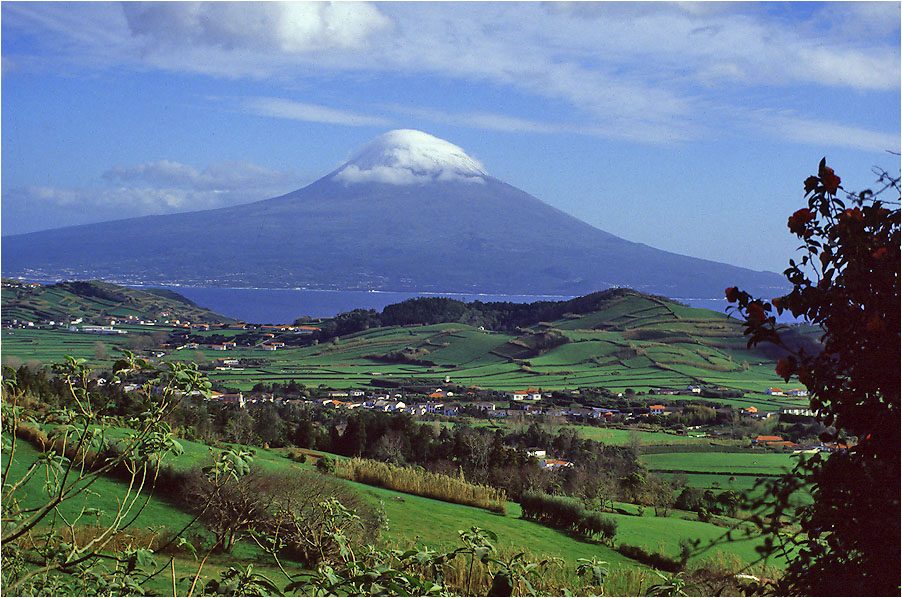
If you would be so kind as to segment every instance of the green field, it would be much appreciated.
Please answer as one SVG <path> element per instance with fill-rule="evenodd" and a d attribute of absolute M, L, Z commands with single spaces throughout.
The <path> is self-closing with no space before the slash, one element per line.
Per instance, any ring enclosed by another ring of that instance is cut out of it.
<path fill-rule="evenodd" d="M 310 388 L 366 388 L 374 378 L 401 378 L 439 383 L 447 375 L 454 384 L 503 391 L 521 390 L 531 387 L 547 390 L 599 387 L 615 392 L 634 391 L 641 394 L 655 388 L 699 384 L 745 391 L 742 399 L 715 399 L 721 403 L 773 412 L 784 406 L 806 404 L 806 400 L 765 395 L 766 388 L 785 386 L 774 372 L 774 361 L 746 348 L 739 323 L 721 314 L 686 307 L 655 298 L 627 295 L 597 312 L 574 316 L 505 334 L 459 323 L 374 328 L 311 346 L 281 348 L 270 353 L 254 346 L 214 352 L 208 344 L 197 350 L 164 349 L 162 360 L 198 361 L 206 365 L 222 357 L 260 359 L 260 363 L 241 369 L 208 371 L 215 385 L 249 391 L 255 384 L 295 381 Z M 435 548 L 452 548 L 458 544 L 458 531 L 474 524 L 498 533 L 500 549 L 527 549 L 534 555 L 556 555 L 572 566 L 580 558 L 597 557 L 610 563 L 612 569 L 647 568 L 599 543 L 520 519 L 520 505 L 511 502 L 505 515 L 345 481 L 389 519 L 382 538 L 390 546 L 406 546 L 415 542 Z M 712 452 L 745 450 L 749 442 L 698 437 L 659 430 L 571 424 L 549 419 L 541 424 L 554 435 L 565 425 L 583 437 L 610 445 L 637 445 L 647 470 L 664 478 L 685 477 L 691 486 L 718 491 L 733 489 L 759 498 L 763 490 L 754 484 L 791 468 L 799 457 L 775 452 Z M 655 517 L 649 507 L 642 516 L 617 513 L 607 515 L 618 522 L 616 541 L 674 557 L 682 539 L 717 545 L 693 557 L 697 561 L 717 551 L 729 552 L 748 562 L 755 560 L 760 539 L 723 540 L 727 528 L 699 521 L 694 513 L 672 512 L 670 517 Z M 2 331 L 4 362 L 60 362 L 65 354 L 86 359 L 97 372 L 110 367 L 119 347 L 132 348 L 136 337 L 159 336 L 173 329 L 162 326 L 128 326 L 129 334 L 115 337 L 74 333 L 61 330 L 16 329 Z M 135 522 L 136 527 L 183 526 L 191 515 L 166 501 L 153 498 Z M 266 472 L 314 471 L 313 458 L 302 464 L 291 459 L 289 450 L 253 448 L 254 463 Z M 125 488 L 117 480 L 98 480 L 87 502 L 110 516 Z M 204 444 L 182 440 L 184 455 L 167 457 L 166 463 L 182 470 L 209 465 L 212 450 Z M 528 342 L 550 328 L 568 340 L 548 350 L 535 350 Z M 260 563 L 266 571 L 271 564 L 255 547 L 243 543 L 236 551 L 236 559 Z M 511 430 L 531 424 L 528 418 L 505 420 L 472 420 L 470 424 Z M 24 487 L 24 502 L 40 500 L 42 488 L 36 479 Z M 193 333 L 205 338 L 241 336 L 245 331 L 215 330 Z M 19 445 L 17 454 L 25 460 L 35 457 L 35 449 Z M 67 505 L 66 517 L 73 517 L 86 503 Z M 647 397 L 670 404 L 690 397 Z M 293 341 L 291 335 L 275 332 L 272 340 Z M 396 359 L 404 352 L 420 361 L 402 362 Z M 618 505 L 624 512 L 639 513 L 633 505 Z M 114 438 L 125 433 L 122 429 L 109 431 Z M 221 558 L 213 568 L 225 565 Z"/>
<path fill-rule="evenodd" d="M 546 390 L 600 387 L 616 392 L 634 391 L 642 393 L 658 387 L 684 387 L 690 384 L 720 386 L 745 392 L 744 398 L 720 400 L 738 407 L 754 406 L 768 412 L 787 406 L 805 404 L 805 400 L 763 394 L 767 388 L 784 384 L 774 373 L 774 361 L 746 348 L 739 322 L 716 312 L 691 308 L 655 298 L 628 295 L 609 303 L 603 310 L 534 326 L 533 331 L 556 329 L 569 341 L 546 351 L 531 352 L 518 344 L 517 335 L 486 331 L 459 322 L 425 326 L 373 328 L 314 346 L 281 348 L 276 351 L 264 351 L 257 347 L 241 347 L 227 351 L 213 351 L 208 344 L 197 350 L 166 350 L 165 359 L 211 361 L 222 357 L 259 359 L 263 365 L 231 370 L 217 370 L 209 373 L 214 382 L 248 392 L 256 383 L 286 382 L 292 380 L 310 387 L 352 388 L 368 386 L 374 377 L 400 377 L 429 380 L 449 378 L 452 383 L 508 391 L 534 387 Z M 20 361 L 58 362 L 65 354 L 86 358 L 99 368 L 104 364 L 96 343 L 104 344 L 110 364 L 117 347 L 134 345 L 128 334 L 117 338 L 69 333 L 57 330 L 4 330 L 3 353 Z M 387 362 L 387 358 L 404 350 L 415 351 L 421 363 Z M 216 330 L 197 333 L 202 337 L 239 335 L 244 331 Z M 128 327 L 132 333 L 159 333 L 167 329 L 160 327 Z M 277 332 L 273 340 L 292 341 L 291 334 Z"/>
<path fill-rule="evenodd" d="M 98 514 L 82 518 L 82 525 L 91 524 L 109 524 L 119 509 L 119 500 L 127 494 L 127 485 L 123 482 L 113 479 L 99 478 L 76 500 L 65 501 L 59 508 L 60 515 L 73 522 L 84 508 L 96 509 Z M 152 499 L 144 506 L 144 500 L 139 500 L 129 512 L 131 516 L 137 516 L 132 527 L 161 530 L 165 528 L 172 532 L 177 532 L 190 523 L 193 517 L 184 511 L 163 500 Z M 24 508 L 32 508 L 45 504 L 48 494 L 44 487 L 49 475 L 46 469 L 38 469 L 34 474 L 14 495 Z M 28 464 L 35 462 L 39 456 L 39 452 L 28 442 L 18 440 L 15 447 L 15 458 L 11 467 L 9 481 L 19 481 L 25 473 Z M 2 460 L 4 471 L 9 461 L 8 451 L 3 451 Z M 146 497 L 146 491 L 142 496 Z"/>
<path fill-rule="evenodd" d="M 805 455 L 795 455 L 788 453 L 668 453 L 643 455 L 643 459 L 651 471 L 710 473 L 714 472 L 738 475 L 777 475 L 791 469 Z"/>
<path fill-rule="evenodd" d="M 480 509 L 449 503 L 345 481 L 375 506 L 380 506 L 388 517 L 388 526 L 383 539 L 391 545 L 402 546 L 418 543 L 436 548 L 451 549 L 458 544 L 457 531 L 473 525 L 489 529 L 499 535 L 499 549 L 521 550 L 526 547 L 535 556 L 547 555 L 561 557 L 571 566 L 580 558 L 598 557 L 609 562 L 613 568 L 642 566 L 606 546 L 520 518 L 519 504 L 510 502 L 506 516 Z M 695 559 L 708 558 L 714 550 L 729 552 L 749 562 L 754 560 L 759 539 L 743 539 L 724 543 L 725 528 L 677 517 L 657 518 L 647 514 L 643 516 L 607 514 L 618 522 L 617 541 L 668 554 L 677 554 L 681 539 L 698 539 L 704 547 L 712 543 L 717 545 L 696 555 Z M 82 519 L 82 524 L 108 523 L 116 511 L 119 498 L 125 495 L 125 484 L 115 480 L 101 478 L 91 486 L 90 491 L 82 498 L 64 503 L 59 514 L 72 521 L 85 506 L 100 510 L 102 514 Z M 181 530 L 193 517 L 165 500 L 151 498 L 132 525 L 134 529 L 152 529 L 160 534 L 164 527 L 172 532 Z M 254 449 L 254 463 L 266 470 L 278 472 L 312 468 L 311 463 L 299 464 L 286 457 L 286 451 Z M 186 453 L 167 460 L 181 470 L 209 463 L 210 449 L 199 443 L 181 441 Z M 44 499 L 43 478 L 37 474 L 15 494 L 25 506 L 36 506 Z M 38 457 L 37 451 L 21 439 L 17 444 L 11 479 L 17 479 L 24 471 L 24 466 Z M 261 559 L 264 566 L 269 560 L 251 545 L 236 548 L 235 559 Z M 110 436 L 118 436 L 124 433 L 120 430 Z M 4 453 L 4 468 L 8 458 Z"/>

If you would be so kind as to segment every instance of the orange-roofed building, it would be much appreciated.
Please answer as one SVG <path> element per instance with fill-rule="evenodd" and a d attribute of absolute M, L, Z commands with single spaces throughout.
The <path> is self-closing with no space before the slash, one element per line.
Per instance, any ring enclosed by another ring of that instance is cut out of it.
<path fill-rule="evenodd" d="M 542 467 L 546 469 L 557 469 L 567 467 L 573 467 L 573 463 L 569 461 L 557 459 L 545 459 L 541 461 Z"/>
<path fill-rule="evenodd" d="M 783 438 L 779 436 L 760 435 L 756 437 L 754 443 L 759 444 L 780 443 L 785 442 Z"/>

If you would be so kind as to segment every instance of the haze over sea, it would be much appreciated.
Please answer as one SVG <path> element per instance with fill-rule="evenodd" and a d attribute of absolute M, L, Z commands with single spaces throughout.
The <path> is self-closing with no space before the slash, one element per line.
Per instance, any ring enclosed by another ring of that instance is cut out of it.
<path fill-rule="evenodd" d="M 416 297 L 447 297 L 463 301 L 530 303 L 540 301 L 561 301 L 573 298 L 573 295 L 507 295 L 370 291 L 240 288 L 174 286 L 152 285 L 170 289 L 177 292 L 201 306 L 223 315 L 240 319 L 249 323 L 270 324 L 291 323 L 302 316 L 309 316 L 313 318 L 328 317 L 360 308 L 381 311 L 385 306 Z M 723 312 L 728 304 L 724 299 L 676 299 L 691 306 Z"/>

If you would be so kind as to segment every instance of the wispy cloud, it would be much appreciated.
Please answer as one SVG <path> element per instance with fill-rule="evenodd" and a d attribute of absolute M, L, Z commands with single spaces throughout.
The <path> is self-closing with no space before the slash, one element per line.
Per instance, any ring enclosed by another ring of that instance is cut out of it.
<path fill-rule="evenodd" d="M 319 105 L 298 102 L 286 99 L 269 97 L 256 97 L 239 100 L 240 107 L 250 113 L 265 116 L 303 121 L 355 126 L 392 126 L 392 121 L 386 118 L 361 114 L 351 111 L 342 110 Z"/>
<path fill-rule="evenodd" d="M 247 162 L 224 161 L 211 164 L 201 169 L 169 159 L 131 166 L 114 166 L 106 171 L 96 184 L 75 188 L 52 186 L 23 186 L 4 191 L 2 199 L 4 213 L 3 234 L 14 234 L 69 224 L 81 224 L 123 218 L 220 208 L 274 197 L 301 186 L 306 182 L 293 173 L 270 169 Z"/>
<path fill-rule="evenodd" d="M 769 131 L 783 140 L 820 147 L 837 147 L 875 152 L 900 151 L 900 137 L 896 135 L 828 122 L 783 115 L 771 115 L 757 121 L 762 131 Z"/>
<path fill-rule="evenodd" d="M 181 188 L 163 188 L 131 186 L 69 188 L 49 186 L 25 186 L 4 191 L 2 197 L 3 213 L 2 234 L 16 234 L 69 225 L 81 224 L 150 215 L 168 214 L 224 207 L 262 199 L 271 196 L 244 190 L 235 191 L 217 190 L 197 190 Z"/>
<path fill-rule="evenodd" d="M 562 134 L 595 137 L 607 139 L 625 139 L 633 141 L 655 143 L 670 143 L 684 141 L 694 135 L 688 127 L 670 128 L 666 137 L 657 128 L 640 125 L 634 122 L 629 127 L 622 123 L 599 124 L 596 119 L 584 117 L 580 123 L 558 123 L 520 118 L 498 113 L 481 111 L 465 112 L 450 112 L 421 107 L 394 105 L 387 108 L 401 116 L 409 117 L 474 129 L 517 133 Z"/>
<path fill-rule="evenodd" d="M 358 49 L 364 47 L 370 35 L 391 28 L 391 21 L 382 14 L 377 6 L 360 2 L 124 2 L 122 6 L 128 25 L 133 33 L 146 39 L 149 45 L 176 45 L 214 46 L 226 50 L 241 49 L 274 51 L 291 54 L 342 49 Z"/>
<path fill-rule="evenodd" d="M 441 123 L 478 129 L 511 132 L 550 133 L 572 132 L 573 127 L 568 125 L 543 122 L 511 116 L 503 114 L 483 111 L 456 113 L 428 108 L 396 104 L 386 107 L 390 110 L 400 115 Z"/>
<path fill-rule="evenodd" d="M 434 119 L 494 130 L 548 132 L 574 127 L 581 133 L 648 143 L 690 140 L 718 130 L 718 124 L 703 127 L 711 103 L 731 104 L 738 110 L 756 110 L 750 91 L 792 90 L 801 86 L 862 92 L 896 92 L 899 88 L 899 3 L 829 3 L 809 10 L 804 3 L 402 3 L 315 2 L 211 3 L 127 3 L 118 8 L 62 5 L 26 6 L 4 3 L 4 34 L 9 14 L 14 27 L 45 28 L 56 35 L 41 37 L 55 55 L 85 56 L 81 64 L 107 65 L 113 60 L 148 68 L 232 78 L 268 79 L 288 86 L 338 75 L 415 77 L 432 76 L 474 84 L 490 83 L 494 88 L 570 107 L 570 125 L 545 124 L 513 113 L 499 118 L 489 106 Z M 368 115 L 363 97 L 338 109 L 320 102 L 264 97 L 247 100 L 244 110 L 273 117 L 355 126 L 391 126 L 384 116 Z M 100 21 L 97 14 L 116 10 L 120 13 Z M 79 26 L 67 24 L 71 13 Z"/>
<path fill-rule="evenodd" d="M 103 178 L 111 182 L 149 184 L 158 188 L 194 189 L 200 191 L 232 191 L 273 188 L 297 182 L 297 177 L 289 173 L 270 169 L 247 162 L 225 161 L 213 163 L 201 170 L 188 165 L 166 160 L 132 166 L 115 166 L 104 173 Z"/>

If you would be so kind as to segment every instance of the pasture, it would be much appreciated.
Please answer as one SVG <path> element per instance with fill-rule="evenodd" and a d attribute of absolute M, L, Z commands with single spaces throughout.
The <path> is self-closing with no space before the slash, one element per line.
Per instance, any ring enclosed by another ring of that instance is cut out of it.
<path fill-rule="evenodd" d="M 674 473 L 678 472 L 693 473 L 715 473 L 731 475 L 777 475 L 789 470 L 796 465 L 798 459 L 805 458 L 805 455 L 796 455 L 789 453 L 765 452 L 757 453 L 723 453 L 719 452 L 646 454 L 641 457 L 651 471 Z"/>
<path fill-rule="evenodd" d="M 754 406 L 763 411 L 776 411 L 779 407 L 803 404 L 804 400 L 766 395 L 766 389 L 783 384 L 773 371 L 774 361 L 746 348 L 739 322 L 716 312 L 686 307 L 655 298 L 627 296 L 600 311 L 539 324 L 521 333 L 525 335 L 550 329 L 557 330 L 567 341 L 547 350 L 530 352 L 519 342 L 518 335 L 481 330 L 462 323 L 450 323 L 425 326 L 372 328 L 316 345 L 303 347 L 291 346 L 292 334 L 275 332 L 271 340 L 282 340 L 287 346 L 268 352 L 258 346 L 243 346 L 227 351 L 216 351 L 203 343 L 198 350 L 163 349 L 166 359 L 210 362 L 221 357 L 257 360 L 257 365 L 211 371 L 210 376 L 214 383 L 248 392 L 257 383 L 296 381 L 309 387 L 324 386 L 339 389 L 369 386 L 373 377 L 396 377 L 441 381 L 447 376 L 453 384 L 511 391 L 534 386 L 544 391 L 598 386 L 619 394 L 631 390 L 641 394 L 660 387 L 684 387 L 695 384 L 723 387 L 747 393 L 740 399 L 720 399 L 737 407 Z M 98 337 L 53 330 L 16 330 L 3 332 L 3 352 L 24 362 L 34 358 L 45 363 L 60 360 L 64 354 L 87 358 L 98 367 L 105 365 L 95 345 L 98 341 L 109 347 L 107 363 L 112 361 L 116 346 L 132 347 L 137 342 L 123 337 Z M 130 336 L 164 333 L 167 327 L 129 327 Z M 202 338 L 217 335 L 234 337 L 245 331 L 213 329 L 207 332 L 192 332 Z M 417 358 L 405 360 L 396 357 L 406 351 Z"/>

